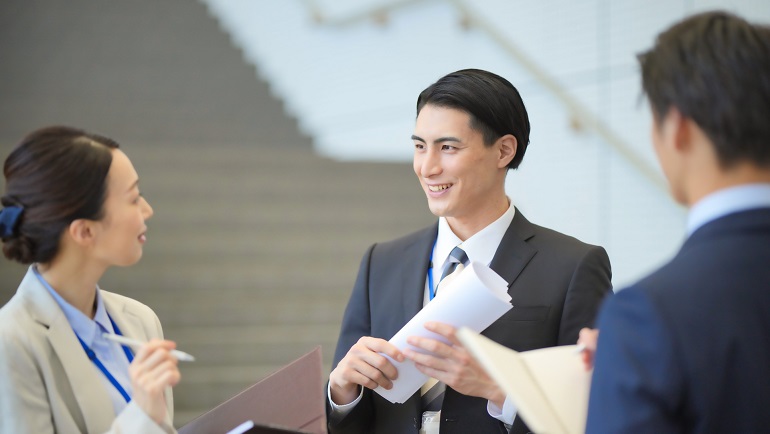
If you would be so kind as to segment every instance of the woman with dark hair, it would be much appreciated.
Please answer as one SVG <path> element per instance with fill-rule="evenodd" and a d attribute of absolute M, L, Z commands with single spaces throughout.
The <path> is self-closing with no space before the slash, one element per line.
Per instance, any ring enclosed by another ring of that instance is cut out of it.
<path fill-rule="evenodd" d="M 140 260 L 146 237 L 146 220 L 152 216 L 153 210 L 139 192 L 137 174 L 128 158 L 111 139 L 68 127 L 49 127 L 32 132 L 11 152 L 4 165 L 6 191 L 0 200 L 0 238 L 7 258 L 30 266 L 15 295 L 0 311 L 0 433 L 80 432 L 156 433 L 172 432 L 173 408 L 171 389 L 180 379 L 176 358 L 170 353 L 175 343 L 163 340 L 159 319 L 150 308 L 134 300 L 100 289 L 97 282 L 110 266 L 130 266 Z M 149 342 L 135 352 L 106 338 L 109 333 Z"/>

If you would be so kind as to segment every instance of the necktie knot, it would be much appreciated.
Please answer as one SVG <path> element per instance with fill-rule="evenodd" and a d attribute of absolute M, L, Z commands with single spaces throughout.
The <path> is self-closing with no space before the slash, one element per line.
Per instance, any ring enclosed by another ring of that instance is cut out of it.
<path fill-rule="evenodd" d="M 449 262 L 445 268 L 439 281 L 440 282 L 446 277 L 457 269 L 458 265 L 461 264 L 466 267 L 469 263 L 469 259 L 465 251 L 461 247 L 457 246 L 450 252 L 449 258 Z"/>
<path fill-rule="evenodd" d="M 460 246 L 456 246 L 450 253 L 450 257 L 454 263 L 455 262 L 460 263 L 467 266 L 469 259 L 466 253 Z"/>

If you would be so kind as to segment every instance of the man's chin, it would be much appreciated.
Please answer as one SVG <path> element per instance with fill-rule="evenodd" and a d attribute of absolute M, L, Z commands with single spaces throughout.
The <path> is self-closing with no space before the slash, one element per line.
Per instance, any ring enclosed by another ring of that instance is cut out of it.
<path fill-rule="evenodd" d="M 438 217 L 446 217 L 447 215 L 447 209 L 446 205 L 442 204 L 433 203 L 429 197 L 428 201 L 429 209 L 431 213 Z"/>

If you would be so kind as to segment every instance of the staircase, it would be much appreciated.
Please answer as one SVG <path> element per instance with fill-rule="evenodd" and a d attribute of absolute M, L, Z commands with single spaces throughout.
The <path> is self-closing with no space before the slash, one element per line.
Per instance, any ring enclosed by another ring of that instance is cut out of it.
<path fill-rule="evenodd" d="M 328 371 L 342 316 L 363 252 L 374 241 L 385 240 L 430 222 L 424 200 L 408 166 L 392 164 L 339 163 L 319 158 L 308 150 L 248 146 L 223 148 L 201 146 L 193 151 L 168 148 L 130 152 L 142 180 L 142 188 L 156 212 L 150 223 L 144 259 L 136 267 L 111 271 L 102 284 L 146 302 L 158 313 L 168 337 L 199 359 L 196 363 L 182 365 L 183 383 L 177 388 L 176 403 L 179 423 L 220 402 L 289 361 L 321 343 Z"/>
<path fill-rule="evenodd" d="M 5 0 L 0 6 L 0 153 L 3 159 L 22 135 L 39 126 L 56 123 L 77 125 L 115 138 L 132 160 L 140 176 L 143 193 L 154 208 L 142 262 L 128 269 L 111 269 L 101 282 L 102 287 L 135 298 L 152 307 L 160 318 L 167 336 L 198 360 L 181 366 L 183 381 L 175 390 L 176 426 L 180 426 L 320 343 L 328 373 L 344 305 L 351 290 L 362 254 L 370 244 L 413 231 L 433 221 L 408 163 L 341 163 L 318 157 L 276 100 L 199 3 L 186 0 L 111 2 L 36 0 Z M 0 258 L 0 305 L 10 299 L 25 269 Z M 411 146 L 405 130 L 403 142 L 393 146 Z"/>

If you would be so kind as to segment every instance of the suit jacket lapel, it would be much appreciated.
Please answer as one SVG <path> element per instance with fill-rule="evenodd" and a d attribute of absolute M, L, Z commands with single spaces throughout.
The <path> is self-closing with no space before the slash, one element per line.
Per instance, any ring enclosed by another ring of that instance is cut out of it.
<path fill-rule="evenodd" d="M 504 235 L 492 261 L 489 266 L 508 282 L 509 292 L 512 285 L 521 272 L 538 251 L 531 245 L 527 241 L 535 235 L 532 225 L 521 213 L 517 208 L 515 214 L 509 227 Z"/>
<path fill-rule="evenodd" d="M 117 324 L 123 335 L 146 342 L 152 338 L 147 334 L 145 329 L 142 324 L 141 318 L 131 311 L 125 303 L 113 294 L 103 291 L 99 291 L 104 303 L 107 311 L 115 323 Z"/>
<path fill-rule="evenodd" d="M 403 307 L 402 311 L 404 316 L 402 324 L 406 324 L 413 317 L 422 309 L 423 305 L 425 285 L 432 249 L 436 239 L 438 228 L 438 222 L 432 226 L 416 234 L 414 241 L 405 249 L 403 258 L 397 258 L 404 265 L 401 282 L 401 287 L 397 289 L 400 293 L 403 303 Z"/>
<path fill-rule="evenodd" d="M 65 316 L 54 299 L 42 285 L 30 269 L 21 284 L 20 289 L 29 300 L 33 314 L 36 320 L 48 327 L 47 338 L 60 362 L 73 395 L 86 426 L 86 432 L 102 432 L 108 430 L 115 416 L 109 395 L 102 385 L 102 380 L 83 349 Z M 77 421 L 77 415 L 73 415 Z"/>
<path fill-rule="evenodd" d="M 428 268 L 430 264 L 432 250 L 437 236 L 438 222 L 432 226 L 417 233 L 411 243 L 403 250 L 403 257 L 394 259 L 399 262 L 399 267 L 393 268 L 401 271 L 400 287 L 395 289 L 402 302 L 402 309 L 399 309 L 403 316 L 401 323 L 402 327 L 410 320 L 423 308 L 424 294 Z M 404 409 L 408 409 L 410 415 L 414 418 L 420 417 L 420 407 L 419 390 L 411 398 L 404 403 Z M 394 335 L 399 329 L 391 331 Z"/>

